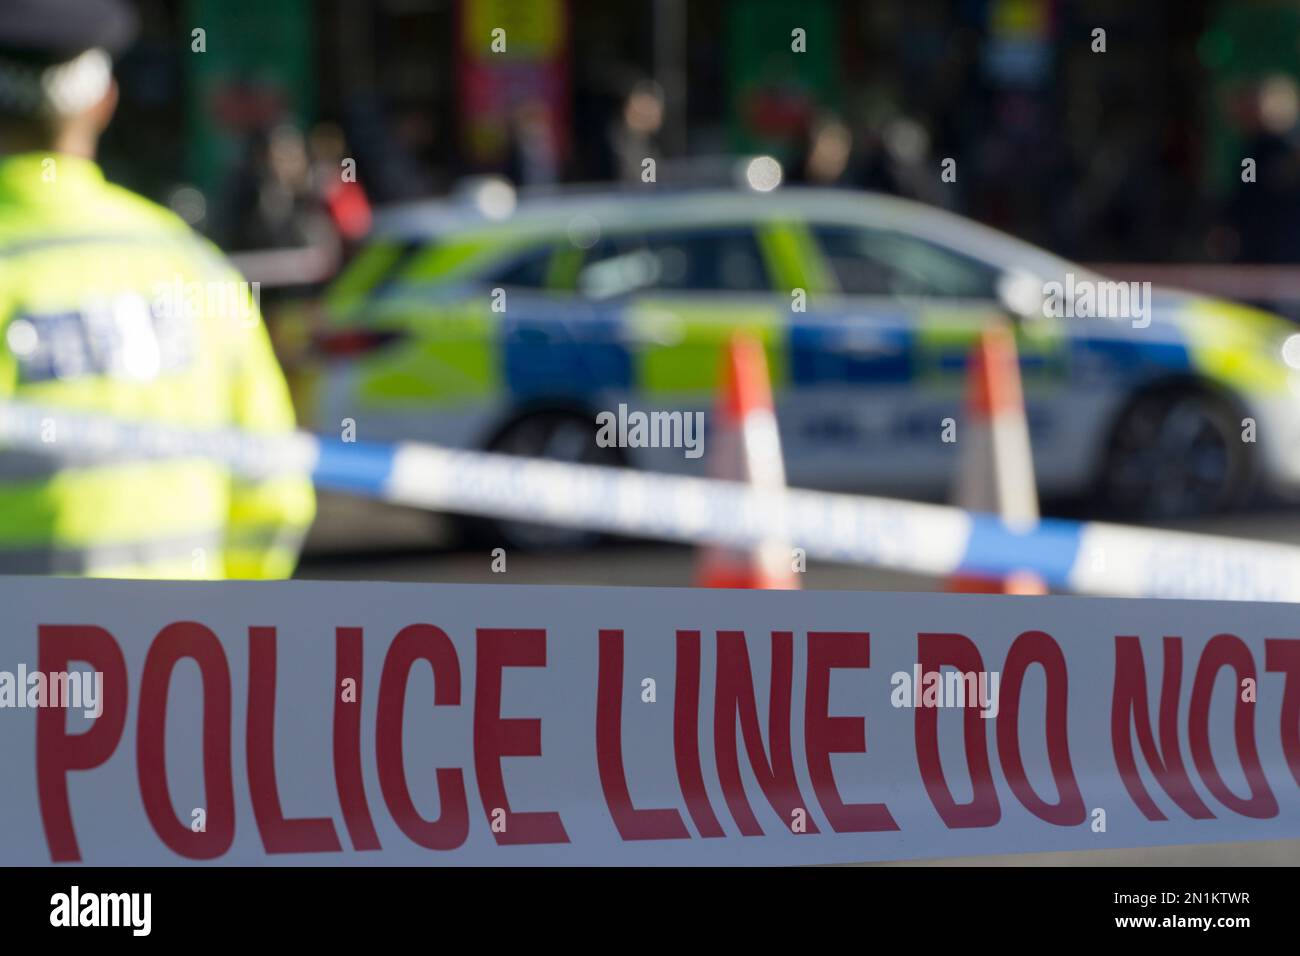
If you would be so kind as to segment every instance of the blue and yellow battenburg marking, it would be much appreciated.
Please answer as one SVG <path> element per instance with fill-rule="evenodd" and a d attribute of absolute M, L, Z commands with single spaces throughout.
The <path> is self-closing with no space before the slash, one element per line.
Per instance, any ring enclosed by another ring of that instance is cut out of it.
<path fill-rule="evenodd" d="M 924 300 L 911 305 L 880 299 L 865 305 L 836 295 L 833 277 L 804 224 L 779 221 L 754 224 L 758 243 L 775 288 L 771 296 L 641 294 L 633 301 L 590 302 L 572 292 L 583 252 L 549 234 L 509 235 L 491 227 L 468 230 L 452 240 L 376 239 L 328 292 L 329 313 L 336 324 L 401 332 L 392 344 L 354 360 L 355 400 L 369 408 L 452 408 L 494 399 L 517 402 L 561 398 L 578 401 L 613 392 L 688 399 L 717 389 L 723 344 L 733 332 L 744 331 L 764 344 L 775 391 L 838 386 L 907 386 L 943 400 L 960 395 L 969 354 L 982 327 L 1005 316 L 987 306 Z M 1248 309 L 1188 297 L 1171 305 L 1177 319 L 1133 334 L 1121 321 L 1112 329 L 1057 319 L 1022 321 L 1015 331 L 1028 400 L 1065 387 L 1121 388 L 1153 377 L 1195 375 L 1251 393 L 1284 389 L 1286 372 L 1261 340 L 1276 333 L 1275 321 Z M 543 290 L 507 290 L 509 308 L 495 312 L 486 288 L 467 289 L 483 271 L 553 245 Z M 805 289 L 804 309 L 796 311 L 783 290 Z M 1222 310 L 1235 310 L 1226 333 Z"/>

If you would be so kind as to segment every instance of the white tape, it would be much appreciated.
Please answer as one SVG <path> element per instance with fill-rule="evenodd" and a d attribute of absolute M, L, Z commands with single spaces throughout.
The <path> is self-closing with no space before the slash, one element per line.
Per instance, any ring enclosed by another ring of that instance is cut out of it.
<path fill-rule="evenodd" d="M 471 864 L 804 864 L 1300 837 L 1300 643 L 1292 609 L 1281 605 L 955 595 L 289 582 L 272 584 L 92 581 L 0 578 L 6 625 L 0 680 L 0 844 L 4 864 Z M 104 673 L 97 720 L 85 718 L 80 698 L 67 709 L 16 706 L 14 674 L 65 673 L 87 667 Z M 92 734 L 70 748 L 64 734 Z"/>
<path fill-rule="evenodd" d="M 523 461 L 485 453 L 450 451 L 423 445 L 399 445 L 385 496 L 408 505 L 540 522 L 692 543 L 704 540 L 740 547 L 756 547 L 771 539 L 792 540 L 812 557 L 890 567 L 921 574 L 946 575 L 959 565 L 969 533 L 969 517 L 957 508 L 806 491 L 760 491 L 743 484 L 528 459 Z"/>
<path fill-rule="evenodd" d="M 1083 593 L 1109 593 L 1117 596 L 1187 598 L 1198 598 L 1210 595 L 1222 600 L 1300 601 L 1300 550 L 1287 545 L 1167 531 L 1156 531 L 1095 523 L 1083 525 L 1077 558 L 1069 577 L 1072 588 Z"/>
<path fill-rule="evenodd" d="M 775 539 L 803 549 L 809 558 L 867 565 L 926 575 L 1036 573 L 1051 586 L 1091 594 L 1300 601 L 1300 547 L 1241 539 L 1055 520 L 1019 528 L 954 507 L 802 490 L 757 489 L 745 484 L 449 449 L 428 445 L 357 445 L 301 434 L 275 438 L 230 430 L 194 431 L 161 424 L 132 422 L 13 403 L 0 403 L 0 441 L 56 455 L 69 451 L 133 457 L 206 456 L 227 463 L 238 473 L 254 477 L 289 471 L 309 472 L 318 484 L 410 506 L 561 525 L 692 544 L 708 542 L 736 548 L 758 548 Z M 47 423 L 56 425 L 57 442 L 44 440 Z"/>

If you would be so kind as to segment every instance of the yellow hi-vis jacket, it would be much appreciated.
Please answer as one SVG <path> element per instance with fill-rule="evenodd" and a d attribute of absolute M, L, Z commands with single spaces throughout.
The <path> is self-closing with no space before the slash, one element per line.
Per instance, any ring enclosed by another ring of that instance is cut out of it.
<path fill-rule="evenodd" d="M 216 251 L 173 214 L 105 180 L 93 161 L 59 154 L 24 154 L 0 159 L 0 402 L 10 400 L 190 428 L 236 428 L 264 434 L 291 433 L 295 421 L 287 388 L 257 306 L 257 295 Z M 192 458 L 150 459 L 124 448 L 109 459 L 60 445 L 56 418 L 49 421 L 48 454 L 0 447 L 0 573 L 169 578 L 279 578 L 293 573 L 301 540 L 314 515 L 315 499 L 308 476 L 294 474 L 244 482 L 216 461 Z"/>

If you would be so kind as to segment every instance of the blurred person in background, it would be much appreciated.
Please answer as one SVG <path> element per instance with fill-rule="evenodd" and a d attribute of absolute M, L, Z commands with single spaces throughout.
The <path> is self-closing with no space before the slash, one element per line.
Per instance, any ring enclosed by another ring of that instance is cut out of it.
<path fill-rule="evenodd" d="M 361 240 L 369 232 L 372 222 L 372 208 L 365 190 L 358 180 L 355 159 L 348 155 L 347 144 L 341 129 L 334 123 L 319 123 L 312 130 L 309 141 L 313 184 L 340 238 L 347 244 L 353 244 Z"/>
<path fill-rule="evenodd" d="M 348 156 L 356 160 L 358 175 L 363 169 L 367 200 L 375 206 L 423 198 L 446 189 L 449 183 L 434 174 L 429 155 L 440 134 L 433 115 L 429 110 L 409 108 L 392 113 L 385 106 L 382 99 L 369 92 L 348 92 L 341 119 L 340 132 L 349 150 Z"/>
<path fill-rule="evenodd" d="M 853 149 L 853 139 L 849 128 L 835 116 L 827 116 L 816 121 L 808 134 L 804 155 L 790 170 L 789 177 L 792 182 L 815 186 L 848 185 L 850 176 L 850 161 Z"/>
<path fill-rule="evenodd" d="M 230 222 L 227 241 L 237 249 L 261 249 L 315 246 L 331 243 L 335 237 L 323 200 L 313 185 L 313 171 L 303 134 L 295 125 L 284 123 L 256 133 L 250 139 L 246 162 L 235 172 L 231 191 Z"/>
<path fill-rule="evenodd" d="M 293 409 L 259 312 L 257 297 L 216 251 L 172 213 L 106 181 L 94 160 L 97 143 L 117 104 L 110 58 L 130 44 L 137 27 L 134 11 L 120 0 L 0 0 L 0 400 L 198 429 L 231 427 L 264 435 L 289 435 L 294 427 Z M 0 448 L 0 572 L 167 578 L 279 578 L 294 571 L 300 540 L 313 518 L 315 503 L 310 481 L 299 473 L 274 474 L 257 481 L 243 481 L 218 462 L 196 458 L 147 459 L 125 451 L 108 459 L 59 443 L 57 413 L 51 413 L 49 445 L 38 454 Z"/>
<path fill-rule="evenodd" d="M 866 190 L 899 195 L 905 193 L 896 169 L 897 164 L 887 148 L 880 130 L 868 126 L 857 138 L 854 148 L 854 164 L 853 175 L 857 184 Z"/>
<path fill-rule="evenodd" d="M 661 157 L 660 138 L 663 126 L 665 105 L 663 92 L 659 84 L 645 79 L 635 84 L 624 103 L 620 116 L 610 129 L 608 139 L 612 160 L 612 167 L 618 180 L 625 183 L 638 183 L 642 181 L 644 159 L 655 159 L 657 164 Z"/>
<path fill-rule="evenodd" d="M 1297 121 L 1300 117 L 1300 90 L 1289 76 L 1278 74 L 1251 86 L 1238 102 L 1238 121 L 1243 128 L 1243 158 L 1254 159 L 1255 181 L 1239 179 L 1231 196 L 1226 218 L 1235 233 L 1239 260 L 1250 263 L 1284 263 L 1300 261 L 1300 149 L 1297 140 Z"/>
<path fill-rule="evenodd" d="M 551 187 L 559 182 L 561 174 L 558 145 L 549 123 L 545 104 L 538 99 L 526 98 L 514 106 L 510 113 L 508 155 L 505 173 L 518 187 Z"/>

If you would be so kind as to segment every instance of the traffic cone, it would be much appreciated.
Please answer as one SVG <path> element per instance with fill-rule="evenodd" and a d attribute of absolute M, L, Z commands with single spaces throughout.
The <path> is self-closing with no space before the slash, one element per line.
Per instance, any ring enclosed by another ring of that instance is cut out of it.
<path fill-rule="evenodd" d="M 971 354 L 967 383 L 966 412 L 953 504 L 966 510 L 996 515 L 1011 526 L 1032 527 L 1040 517 L 1030 442 L 1014 336 L 1010 329 L 1000 325 L 985 328 Z M 959 573 L 949 578 L 948 590 L 967 593 L 1047 594 L 1046 584 L 1032 570 L 1025 569 L 999 579 Z"/>
<path fill-rule="evenodd" d="M 724 356 L 722 385 L 710 438 L 710 476 L 717 479 L 746 482 L 761 490 L 784 489 L 785 475 L 767 365 L 762 344 L 752 337 L 737 334 L 728 342 Z M 792 551 L 787 542 L 770 541 L 750 551 L 711 545 L 703 547 L 697 568 L 696 585 L 702 587 L 796 589 L 800 586 L 792 565 Z"/>

